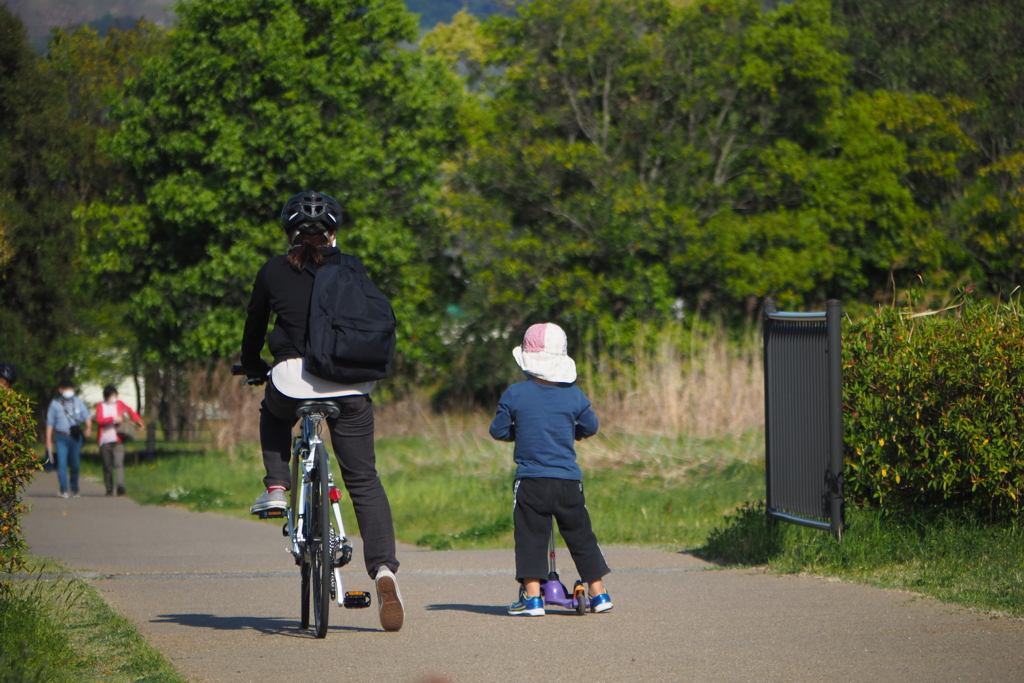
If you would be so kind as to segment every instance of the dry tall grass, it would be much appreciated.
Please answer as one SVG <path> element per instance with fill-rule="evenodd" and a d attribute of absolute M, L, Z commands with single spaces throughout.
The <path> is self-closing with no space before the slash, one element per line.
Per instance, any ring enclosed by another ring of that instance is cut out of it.
<path fill-rule="evenodd" d="M 263 389 L 243 386 L 240 378 L 231 375 L 229 367 L 222 362 L 210 367 L 191 368 L 187 374 L 191 408 L 197 422 L 196 426 L 198 433 L 209 432 L 212 448 L 233 453 L 240 444 L 259 442 L 259 406 L 263 396 Z"/>
<path fill-rule="evenodd" d="M 762 428 L 764 423 L 764 400 L 762 359 L 758 338 L 752 335 L 740 343 L 730 343 L 722 329 L 704 333 L 673 326 L 659 333 L 651 346 L 639 340 L 629 358 L 604 355 L 590 360 L 583 368 L 582 387 L 600 411 L 602 420 L 608 430 L 636 434 L 653 434 L 674 437 L 685 435 L 701 438 L 720 438 Z"/>

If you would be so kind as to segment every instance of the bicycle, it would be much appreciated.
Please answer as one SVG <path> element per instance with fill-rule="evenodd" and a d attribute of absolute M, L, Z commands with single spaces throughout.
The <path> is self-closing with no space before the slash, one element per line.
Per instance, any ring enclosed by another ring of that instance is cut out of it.
<path fill-rule="evenodd" d="M 286 519 L 282 533 L 291 540 L 291 547 L 285 550 L 291 553 L 300 569 L 300 628 L 307 629 L 310 623 L 310 597 L 312 601 L 316 638 L 324 638 L 327 634 L 330 604 L 336 600 L 339 607 L 352 609 L 371 607 L 370 593 L 363 591 L 343 592 L 341 568 L 352 560 L 352 547 L 345 534 L 340 508 L 341 491 L 335 487 L 328 453 L 321 437 L 322 426 L 327 419 L 337 418 L 340 413 L 339 407 L 330 399 L 301 400 L 296 412 L 301 421 L 301 433 L 293 438 L 292 453 L 291 491 L 288 508 L 267 510 L 258 513 L 261 519 Z M 234 365 L 231 374 L 245 376 L 244 385 L 258 386 L 266 382 L 268 375 Z"/>

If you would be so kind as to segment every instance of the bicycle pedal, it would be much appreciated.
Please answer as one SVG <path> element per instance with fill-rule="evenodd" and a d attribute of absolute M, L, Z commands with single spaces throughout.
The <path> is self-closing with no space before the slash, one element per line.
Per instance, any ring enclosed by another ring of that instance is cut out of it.
<path fill-rule="evenodd" d="M 361 591 L 346 591 L 344 597 L 343 604 L 346 609 L 354 609 L 367 608 L 371 606 L 371 597 L 369 592 Z"/>
<path fill-rule="evenodd" d="M 285 509 L 276 508 L 274 509 L 264 510 L 259 512 L 258 515 L 259 519 L 281 519 L 285 517 Z"/>

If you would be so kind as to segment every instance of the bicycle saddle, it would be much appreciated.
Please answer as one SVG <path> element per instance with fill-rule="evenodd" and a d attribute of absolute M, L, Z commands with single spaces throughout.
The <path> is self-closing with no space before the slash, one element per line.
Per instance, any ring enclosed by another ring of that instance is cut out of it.
<path fill-rule="evenodd" d="M 305 400 L 300 402 L 296 412 L 297 417 L 302 417 L 311 414 L 318 413 L 332 419 L 337 418 L 340 414 L 340 408 L 334 401 L 328 400 Z"/>

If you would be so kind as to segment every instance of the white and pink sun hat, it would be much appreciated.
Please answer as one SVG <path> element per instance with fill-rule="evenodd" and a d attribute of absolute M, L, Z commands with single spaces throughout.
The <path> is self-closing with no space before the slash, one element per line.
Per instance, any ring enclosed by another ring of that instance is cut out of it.
<path fill-rule="evenodd" d="M 565 332 L 558 325 L 551 323 L 533 324 L 526 332 L 522 346 L 516 347 L 512 353 L 517 363 L 525 373 L 550 382 L 571 384 L 577 379 L 576 364 L 567 352 L 567 338 Z"/>

